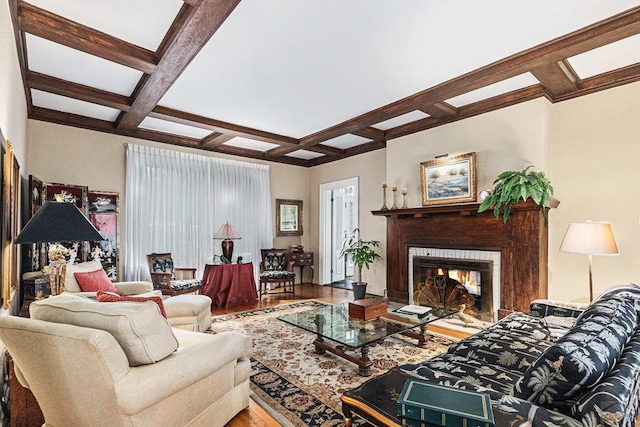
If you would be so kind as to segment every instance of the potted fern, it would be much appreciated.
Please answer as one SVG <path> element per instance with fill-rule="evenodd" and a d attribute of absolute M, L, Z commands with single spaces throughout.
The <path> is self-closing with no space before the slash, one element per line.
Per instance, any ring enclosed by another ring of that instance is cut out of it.
<path fill-rule="evenodd" d="M 492 193 L 486 197 L 479 207 L 478 212 L 480 213 L 492 208 L 494 215 L 498 219 L 502 213 L 504 223 L 506 223 L 510 214 L 512 204 L 517 204 L 521 198 L 524 201 L 530 198 L 540 207 L 546 223 L 547 221 L 547 209 L 550 205 L 553 191 L 550 181 L 543 172 L 530 171 L 531 165 L 521 171 L 508 171 L 501 173 L 494 182 L 495 186 Z"/>
<path fill-rule="evenodd" d="M 351 256 L 354 263 L 357 268 L 358 273 L 357 280 L 353 282 L 354 300 L 365 298 L 367 283 L 362 281 L 362 267 L 369 269 L 371 264 L 377 259 L 382 257 L 374 250 L 380 246 L 380 242 L 376 240 L 362 240 L 360 237 L 360 232 L 359 228 L 354 228 L 351 233 L 345 233 L 345 238 L 340 256 Z"/>

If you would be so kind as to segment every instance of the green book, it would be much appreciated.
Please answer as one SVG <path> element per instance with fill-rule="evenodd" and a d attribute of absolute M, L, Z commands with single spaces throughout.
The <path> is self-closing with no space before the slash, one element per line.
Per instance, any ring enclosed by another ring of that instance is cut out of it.
<path fill-rule="evenodd" d="M 492 410 L 489 396 L 485 393 L 444 386 L 412 379 L 408 379 L 405 383 L 402 391 L 397 401 L 397 412 L 398 416 L 436 425 L 451 427 L 493 427 L 494 423 Z"/>

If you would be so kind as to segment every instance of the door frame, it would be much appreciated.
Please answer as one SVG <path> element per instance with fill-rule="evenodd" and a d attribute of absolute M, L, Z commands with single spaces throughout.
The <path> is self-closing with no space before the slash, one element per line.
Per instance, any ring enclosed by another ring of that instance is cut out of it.
<path fill-rule="evenodd" d="M 332 241 L 331 237 L 332 233 L 331 213 L 331 194 L 334 189 L 338 189 L 350 186 L 354 186 L 354 225 L 358 228 L 359 220 L 359 177 L 352 177 L 332 182 L 321 184 L 319 194 L 320 199 L 319 226 L 319 244 L 318 265 L 319 275 L 318 284 L 323 285 L 331 283 L 331 253 Z"/>

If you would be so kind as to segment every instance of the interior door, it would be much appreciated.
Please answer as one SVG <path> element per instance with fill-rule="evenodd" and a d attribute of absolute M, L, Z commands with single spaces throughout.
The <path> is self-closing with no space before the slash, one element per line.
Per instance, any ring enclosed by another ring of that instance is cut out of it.
<path fill-rule="evenodd" d="M 344 220 L 345 192 L 343 188 L 333 190 L 332 195 L 332 253 L 331 257 L 332 261 L 332 269 L 331 282 L 335 282 L 345 280 L 345 262 L 344 257 L 340 256 L 341 251 L 344 238 L 345 222 Z"/>

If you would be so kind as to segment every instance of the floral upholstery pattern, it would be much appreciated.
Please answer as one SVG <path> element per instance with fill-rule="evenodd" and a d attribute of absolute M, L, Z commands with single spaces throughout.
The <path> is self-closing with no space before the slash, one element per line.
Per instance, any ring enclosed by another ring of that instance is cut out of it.
<path fill-rule="evenodd" d="M 576 398 L 598 383 L 614 366 L 638 325 L 638 314 L 633 303 L 628 303 L 624 293 L 610 296 L 600 300 L 583 312 L 572 329 L 546 350 L 544 354 L 528 369 L 516 384 L 513 395 L 564 413 L 568 413 Z"/>
<path fill-rule="evenodd" d="M 560 426 L 567 427 L 579 427 L 614 426 L 635 427 L 640 403 L 640 288 L 632 285 L 605 292 L 584 310 L 561 307 L 559 311 L 551 308 L 545 312 L 547 318 L 569 313 L 578 317 L 573 327 L 555 342 L 545 319 L 520 313 L 514 313 L 475 335 L 452 345 L 446 353 L 420 363 L 400 365 L 400 369 L 412 376 L 443 385 L 486 392 L 491 397 L 493 408 L 511 413 L 522 422 L 515 424 L 536 427 Z"/>
<path fill-rule="evenodd" d="M 262 266 L 262 272 L 260 276 L 261 279 L 295 279 L 295 273 L 287 270 L 287 260 L 285 252 L 269 252 L 264 255 Z"/>
<path fill-rule="evenodd" d="M 152 257 L 150 261 L 151 263 L 151 273 L 170 273 L 171 284 L 171 288 L 176 292 L 196 287 L 202 285 L 202 280 L 198 279 L 176 279 L 174 262 L 172 258 L 162 257 Z M 168 288 L 166 277 L 161 279 L 161 287 Z"/>

